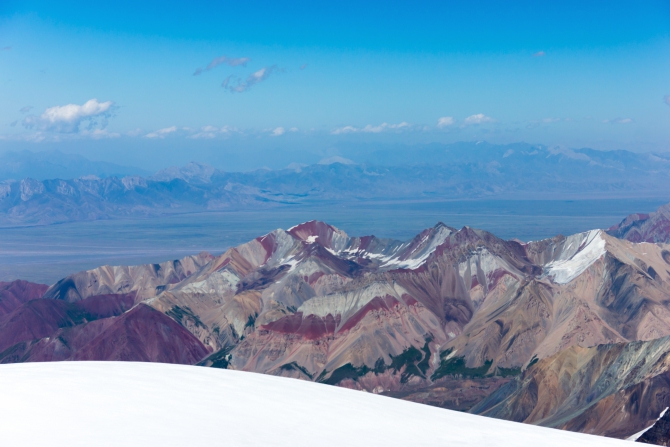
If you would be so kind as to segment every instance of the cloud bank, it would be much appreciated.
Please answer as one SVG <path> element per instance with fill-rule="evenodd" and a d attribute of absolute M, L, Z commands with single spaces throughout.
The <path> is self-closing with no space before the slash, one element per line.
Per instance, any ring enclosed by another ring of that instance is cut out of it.
<path fill-rule="evenodd" d="M 620 124 L 629 124 L 634 122 L 634 120 L 630 118 L 616 118 L 614 119 L 606 119 L 602 121 L 603 123 Z"/>
<path fill-rule="evenodd" d="M 159 139 L 165 138 L 165 136 L 171 133 L 173 133 L 177 131 L 177 127 L 175 126 L 172 126 L 165 128 L 149 133 L 144 136 L 147 138 L 161 138 Z"/>
<path fill-rule="evenodd" d="M 389 124 L 385 122 L 377 126 L 374 126 L 369 124 L 362 128 L 351 126 L 346 126 L 334 129 L 330 133 L 334 135 L 352 133 L 380 133 L 385 131 L 394 130 L 401 130 L 410 128 L 411 126 L 408 122 L 403 122 L 396 124 Z"/>

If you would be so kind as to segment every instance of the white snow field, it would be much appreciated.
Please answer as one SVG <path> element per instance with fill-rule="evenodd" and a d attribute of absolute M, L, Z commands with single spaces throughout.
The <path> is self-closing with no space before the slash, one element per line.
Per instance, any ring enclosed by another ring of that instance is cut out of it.
<path fill-rule="evenodd" d="M 114 362 L 55 362 L 0 365 L 0 445 L 65 447 L 88 446 L 140 446 L 144 447 L 195 446 L 317 446 L 321 447 L 378 446 L 431 446 L 510 447 L 515 446 L 554 447 L 579 446 L 583 447 L 630 446 L 629 442 L 492 419 L 321 384 L 251 373 L 201 367 L 148 363 Z"/>

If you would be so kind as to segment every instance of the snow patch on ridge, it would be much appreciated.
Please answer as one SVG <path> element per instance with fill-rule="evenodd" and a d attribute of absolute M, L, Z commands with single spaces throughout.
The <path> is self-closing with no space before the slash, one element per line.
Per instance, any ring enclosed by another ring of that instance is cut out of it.
<path fill-rule="evenodd" d="M 591 231 L 570 236 L 565 242 L 566 248 L 558 258 L 546 265 L 545 270 L 546 276 L 552 278 L 556 283 L 565 284 L 570 282 L 579 276 L 606 253 L 606 242 L 602 235 L 602 230 L 591 230 Z"/>
<path fill-rule="evenodd" d="M 434 234 L 428 233 L 423 236 L 421 240 L 417 243 L 413 240 L 408 241 L 394 248 L 390 254 L 380 253 L 365 253 L 364 256 L 376 260 L 380 263 L 380 269 L 390 270 L 391 269 L 415 269 L 423 265 L 430 255 L 441 245 L 445 242 L 448 237 L 452 234 L 452 230 L 445 226 L 439 226 Z M 417 246 L 410 254 L 404 251 L 413 244 Z M 361 252 L 355 252 L 360 255 Z"/>
<path fill-rule="evenodd" d="M 348 316 L 353 314 L 375 298 L 390 295 L 401 301 L 401 296 L 408 291 L 397 284 L 393 285 L 386 283 L 375 282 L 359 290 L 343 293 L 337 293 L 313 298 L 303 303 L 298 309 L 304 316 L 311 315 L 315 315 L 323 318 L 330 314 L 333 316 L 339 315 Z"/>
<path fill-rule="evenodd" d="M 284 230 L 278 229 L 269 234 L 274 235 L 275 243 L 274 251 L 269 259 L 267 260 L 266 264 L 270 266 L 275 266 L 284 264 L 287 258 L 294 252 L 296 243 L 294 238 Z"/>
<path fill-rule="evenodd" d="M 205 280 L 203 280 L 187 284 L 181 288 L 182 293 L 200 294 L 233 293 L 240 279 L 236 274 L 226 269 L 211 273 Z"/>

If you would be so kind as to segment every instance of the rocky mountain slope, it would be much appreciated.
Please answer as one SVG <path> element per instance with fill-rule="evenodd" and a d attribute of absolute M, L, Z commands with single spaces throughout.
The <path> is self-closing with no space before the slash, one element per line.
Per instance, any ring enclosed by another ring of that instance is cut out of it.
<path fill-rule="evenodd" d="M 608 229 L 608 233 L 615 237 L 628 240 L 634 242 L 670 243 L 670 204 L 663 205 L 655 212 L 644 214 L 638 213 L 627 216 L 624 220 Z"/>
<path fill-rule="evenodd" d="M 668 415 L 668 408 L 666 408 L 660 415 L 657 421 L 638 435 L 634 435 L 636 442 L 637 442 L 662 446 L 666 446 L 670 445 L 670 415 Z"/>
<path fill-rule="evenodd" d="M 12 312 L 26 302 L 37 299 L 42 297 L 48 288 L 46 285 L 30 283 L 30 282 L 20 280 L 11 282 L 0 282 L 0 318 L 5 315 Z"/>
<path fill-rule="evenodd" d="M 17 281 L 4 286 L 0 291 L 0 309 L 5 310 L 0 316 L 0 358 L 3 363 L 68 360 L 128 360 L 194 364 L 211 352 L 197 338 L 168 316 L 140 302 L 147 296 L 152 296 L 163 287 L 186 278 L 212 258 L 207 253 L 179 260 L 146 266 L 128 267 L 104 267 L 74 275 L 50 287 Z"/>
<path fill-rule="evenodd" d="M 474 407 L 471 412 L 499 418 L 582 432 L 625 438 L 654 423 L 662 411 L 670 405 L 670 336 L 654 340 L 612 344 L 603 344 L 588 348 L 573 346 L 551 357 L 541 360 Z"/>
<path fill-rule="evenodd" d="M 665 349 L 670 331 L 670 247 L 661 244 L 635 243 L 613 237 L 600 230 L 528 243 L 502 240 L 489 233 L 467 227 L 458 230 L 439 223 L 406 242 L 368 236 L 355 238 L 323 222 L 312 221 L 284 230 L 276 230 L 215 257 L 204 254 L 158 265 L 101 268 L 72 275 L 49 287 L 41 296 L 39 286 L 9 285 L 12 290 L 27 290 L 25 299 L 2 294 L 0 322 L 0 363 L 57 360 L 132 360 L 195 364 L 284 376 L 354 388 L 503 418 L 624 438 L 653 423 L 665 402 Z M 643 406 L 622 411 L 620 404 L 640 401 Z M 648 396 L 634 397 L 645 390 L 651 390 Z"/>

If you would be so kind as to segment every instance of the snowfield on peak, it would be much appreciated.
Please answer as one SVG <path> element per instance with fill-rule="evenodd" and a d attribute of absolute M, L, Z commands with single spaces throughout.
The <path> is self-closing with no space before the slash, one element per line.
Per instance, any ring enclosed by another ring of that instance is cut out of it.
<path fill-rule="evenodd" d="M 378 297 L 392 296 L 400 302 L 402 295 L 407 291 L 397 284 L 392 284 L 375 282 L 361 289 L 348 292 L 342 292 L 324 296 L 319 296 L 311 299 L 302 304 L 297 310 L 301 312 L 305 315 L 316 315 L 320 317 L 325 317 L 328 315 L 342 315 L 348 317 L 354 314 L 375 298 Z"/>
<path fill-rule="evenodd" d="M 380 446 L 523 447 L 561 447 L 571 445 L 590 447 L 626 446 L 625 441 L 493 419 L 321 384 L 245 372 L 162 364 L 119 362 L 58 362 L 0 365 L 0 382 L 4 384 L 0 393 L 0 417 L 3 422 L 2 444 L 17 447 L 43 445 L 55 447 L 100 446 L 173 446 L 196 445 L 221 446 L 338 446 L 349 445 Z"/>
<path fill-rule="evenodd" d="M 603 230 L 592 230 L 588 232 L 569 236 L 566 242 L 566 248 L 559 258 L 553 261 L 546 266 L 546 270 L 547 276 L 551 277 L 556 283 L 563 284 L 567 284 L 580 275 L 599 259 L 606 253 L 606 242 L 603 237 Z"/>

